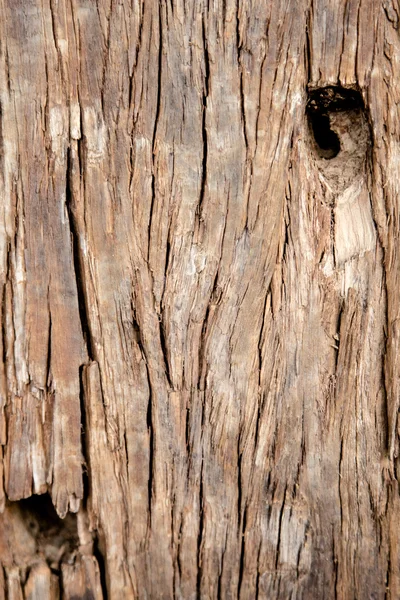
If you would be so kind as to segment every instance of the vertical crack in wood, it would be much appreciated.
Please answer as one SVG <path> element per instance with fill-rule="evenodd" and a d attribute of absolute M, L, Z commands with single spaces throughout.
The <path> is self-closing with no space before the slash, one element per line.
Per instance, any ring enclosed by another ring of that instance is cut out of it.
<path fill-rule="evenodd" d="M 75 277 L 80 321 L 83 338 L 85 342 L 89 363 L 95 361 L 94 345 L 92 339 L 92 335 L 88 313 L 88 301 L 85 283 L 84 267 L 78 226 L 74 212 L 74 204 L 76 200 L 73 196 L 73 170 L 71 146 L 67 147 L 65 182 L 66 180 L 65 201 L 71 238 L 73 266 Z M 86 504 L 89 493 L 90 482 L 89 463 L 88 457 L 89 451 L 87 444 L 87 409 L 85 399 L 84 370 L 86 365 L 82 364 L 79 368 L 81 432 L 81 444 L 83 460 L 83 474 L 82 472 L 84 490 L 83 505 L 86 511 Z M 93 555 L 97 561 L 103 598 L 107 599 L 106 568 L 106 560 L 100 548 L 99 533 L 93 529 L 92 535 L 93 549 Z M 78 144 L 78 152 L 80 176 L 84 180 L 84 157 L 82 144 Z M 51 346 L 51 316 L 50 314 L 49 349 L 49 370 L 50 368 Z M 51 381 L 49 378 L 49 386 Z"/>
<path fill-rule="evenodd" d="M 88 316 L 87 297 L 85 286 L 85 279 L 81 253 L 79 233 L 75 219 L 73 207 L 75 201 L 72 192 L 72 182 L 73 174 L 71 160 L 71 150 L 68 146 L 67 152 L 66 189 L 65 193 L 66 195 L 65 200 L 71 237 L 73 264 L 75 276 L 77 293 L 78 297 L 79 313 L 82 333 L 85 341 L 88 355 L 90 361 L 95 361 L 94 349 Z"/>
<path fill-rule="evenodd" d="M 161 308 L 161 313 L 159 319 L 159 324 L 160 346 L 164 361 L 164 369 L 168 384 L 171 389 L 174 389 L 173 383 L 171 377 L 169 363 L 168 352 L 168 348 L 166 340 L 164 323 L 163 320 L 163 311 Z"/>
<path fill-rule="evenodd" d="M 204 528 L 204 512 L 205 508 L 204 504 L 203 487 L 203 472 L 204 462 L 202 458 L 200 471 L 199 494 L 199 526 L 197 544 L 197 580 L 196 584 L 197 596 L 197 600 L 201 600 L 202 596 L 202 551 Z"/>
<path fill-rule="evenodd" d="M 245 569 L 245 560 L 246 542 L 245 535 L 246 537 L 247 514 L 247 506 L 245 506 L 243 512 L 241 519 L 240 536 L 241 537 L 240 542 L 239 570 L 238 583 L 238 598 L 242 597 L 241 596 L 242 586 Z"/>
<path fill-rule="evenodd" d="M 205 21 L 205 12 L 202 17 L 202 35 L 204 63 L 204 82 L 202 102 L 203 103 L 202 114 L 202 124 L 201 128 L 202 136 L 202 146 L 203 150 L 202 159 L 202 167 L 200 188 L 199 201 L 197 211 L 200 221 L 202 218 L 202 213 L 206 187 L 207 179 L 208 144 L 207 129 L 207 101 L 210 91 L 209 87 L 210 83 L 210 68 L 206 30 Z"/>
<path fill-rule="evenodd" d="M 162 13 L 163 5 L 160 3 L 158 7 L 158 54 L 157 85 L 157 96 L 152 139 L 151 144 L 152 159 L 151 182 L 151 197 L 148 228 L 148 238 L 147 259 L 149 262 L 150 258 L 151 236 L 154 205 L 156 201 L 156 196 L 157 192 L 156 187 L 156 162 L 158 154 L 157 139 L 157 134 L 159 125 L 161 106 L 163 74 L 163 32 Z"/>
<path fill-rule="evenodd" d="M 241 117 L 243 132 L 243 137 L 245 142 L 246 150 L 246 160 L 248 160 L 249 145 L 247 135 L 246 112 L 245 101 L 244 86 L 243 67 L 241 61 L 241 53 L 242 43 L 240 35 L 240 0 L 237 0 L 236 9 L 236 36 L 237 58 L 237 66 L 239 73 L 239 86 L 240 108 Z"/>
<path fill-rule="evenodd" d="M 150 534 L 152 523 L 152 511 L 153 491 L 155 483 L 154 475 L 155 476 L 154 470 L 155 468 L 155 436 L 153 418 L 153 398 L 152 387 L 150 377 L 149 368 L 146 359 L 146 368 L 148 381 L 149 391 L 147 414 L 147 424 L 149 435 L 149 453 L 148 476 L 148 504 L 149 534 Z"/>

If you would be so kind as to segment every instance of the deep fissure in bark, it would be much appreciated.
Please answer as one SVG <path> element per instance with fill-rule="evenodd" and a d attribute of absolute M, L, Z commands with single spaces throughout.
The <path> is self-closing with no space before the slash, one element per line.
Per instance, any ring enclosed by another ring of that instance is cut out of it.
<path fill-rule="evenodd" d="M 163 53 L 163 42 L 162 13 L 161 15 L 162 5 L 161 3 L 158 8 L 158 26 L 159 30 L 158 45 L 158 59 L 157 82 L 157 96 L 153 131 L 151 145 L 152 143 L 152 163 L 151 186 L 151 199 L 149 215 L 148 234 L 148 259 L 150 255 L 151 236 L 153 215 L 153 214 L 157 191 L 156 186 L 156 179 L 155 175 L 156 167 L 156 159 L 157 155 L 156 150 L 156 146 L 157 132 L 159 124 L 161 105 L 161 95 L 163 75 L 162 67 Z"/>
<path fill-rule="evenodd" d="M 96 535 L 93 535 L 93 556 L 96 558 L 99 568 L 100 581 L 102 594 L 102 600 L 108 600 L 109 596 L 107 589 L 107 563 L 105 557 L 106 553 L 101 541 L 102 534 L 100 532 L 96 532 Z"/>
<path fill-rule="evenodd" d="M 89 361 L 95 361 L 94 350 L 87 308 L 87 299 L 82 252 L 79 239 L 79 234 L 74 211 L 74 200 L 72 190 L 72 180 L 73 176 L 71 148 L 67 147 L 67 156 L 66 185 L 65 199 L 71 238 L 73 262 L 76 285 L 78 298 L 79 314 L 82 332 L 85 341 Z M 85 398 L 84 373 L 84 365 L 80 365 L 79 370 L 79 389 L 81 428 L 81 445 L 83 461 L 82 468 L 82 474 L 84 493 L 82 504 L 85 511 L 88 497 L 90 493 L 89 468 L 87 441 L 87 410 Z M 92 533 L 93 555 L 96 559 L 99 567 L 99 573 L 103 599 L 107 599 L 106 568 L 106 561 L 100 549 L 99 532 L 93 529 Z M 78 149 L 80 176 L 83 177 L 83 145 L 79 144 Z M 49 346 L 51 342 L 51 315 L 50 322 Z M 87 594 L 92 594 L 91 590 L 87 590 Z"/>
<path fill-rule="evenodd" d="M 202 546 L 204 523 L 204 516 L 203 493 L 203 460 L 202 460 L 200 473 L 199 492 L 199 526 L 197 542 L 197 577 L 196 582 L 197 600 L 201 600 L 202 588 L 201 586 L 202 582 L 202 560 L 201 556 L 202 550 Z"/>
<path fill-rule="evenodd" d="M 202 39 L 204 51 L 204 86 L 202 100 L 202 124 L 201 128 L 202 132 L 202 144 L 203 148 L 202 163 L 201 185 L 199 198 L 198 211 L 199 217 L 201 218 L 204 199 L 207 179 L 208 144 L 206 119 L 207 117 L 207 100 L 209 93 L 210 70 L 208 50 L 207 45 L 207 39 L 205 27 L 205 15 L 203 15 L 202 22 Z"/>
<path fill-rule="evenodd" d="M 153 397 L 150 376 L 147 364 L 146 362 L 147 378 L 148 378 L 149 392 L 148 405 L 146 419 L 147 417 L 147 425 L 149 436 L 149 453 L 148 476 L 148 513 L 149 529 L 151 529 L 152 515 L 152 501 L 153 497 L 154 475 L 155 447 L 154 446 L 155 442 L 154 435 L 153 412 L 153 405 L 152 407 Z"/>
<path fill-rule="evenodd" d="M 79 234 L 75 220 L 73 208 L 74 200 L 72 192 L 72 181 L 73 175 L 71 150 L 69 146 L 67 149 L 67 160 L 65 200 L 68 215 L 68 219 L 71 235 L 72 253 L 78 299 L 80 322 L 87 349 L 89 360 L 95 360 L 94 351 L 87 309 L 87 295 L 85 289 L 85 284 L 84 269 L 82 263 L 81 251 L 79 238 Z"/>

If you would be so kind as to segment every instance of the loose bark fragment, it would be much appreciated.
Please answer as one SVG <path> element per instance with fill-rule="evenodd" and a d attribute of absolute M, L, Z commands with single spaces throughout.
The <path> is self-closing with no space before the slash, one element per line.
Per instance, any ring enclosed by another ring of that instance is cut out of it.
<path fill-rule="evenodd" d="M 24 588 L 24 595 L 27 600 L 40 600 L 44 598 L 55 599 L 54 593 L 52 596 L 52 577 L 50 569 L 44 561 L 34 566 L 31 570 Z"/>
<path fill-rule="evenodd" d="M 86 557 L 78 557 L 73 564 L 64 563 L 62 566 L 62 575 L 63 597 L 67 600 L 72 600 L 75 598 L 87 598 L 93 600 L 102 600 L 103 596 L 101 586 L 99 568 L 95 557 Z"/>

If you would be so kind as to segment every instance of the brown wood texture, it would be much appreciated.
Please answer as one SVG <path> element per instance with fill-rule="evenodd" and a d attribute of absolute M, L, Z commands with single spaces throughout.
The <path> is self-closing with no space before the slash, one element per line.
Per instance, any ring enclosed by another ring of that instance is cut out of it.
<path fill-rule="evenodd" d="M 400 599 L 399 479 L 400 315 L 400 3 L 395 0 L 0 0 L 0 410 L 0 598 L 17 599 L 271 599 Z M 354 94 L 358 100 L 340 102 L 340 94 Z M 317 108 L 330 126 L 323 130 Z M 324 149 L 324 132 L 332 136 Z"/>

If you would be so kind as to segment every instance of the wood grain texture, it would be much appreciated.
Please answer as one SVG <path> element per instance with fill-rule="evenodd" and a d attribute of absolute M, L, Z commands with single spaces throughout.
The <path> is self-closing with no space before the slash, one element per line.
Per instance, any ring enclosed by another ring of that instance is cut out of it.
<path fill-rule="evenodd" d="M 0 283 L 1 287 L 0 438 L 1 447 L 0 598 L 154 598 L 327 599 L 400 597 L 399 492 L 400 293 L 399 221 L 400 141 L 400 6 L 396 0 L 53 0 L 0 0 Z M 360 99 L 358 104 L 326 105 L 320 110 L 341 150 L 333 157 L 312 123 L 311 99 L 347 92 Z"/>

